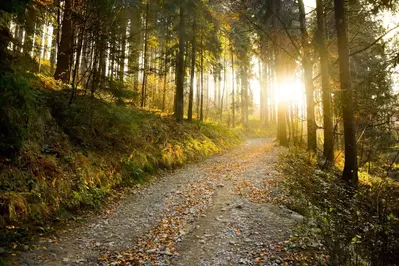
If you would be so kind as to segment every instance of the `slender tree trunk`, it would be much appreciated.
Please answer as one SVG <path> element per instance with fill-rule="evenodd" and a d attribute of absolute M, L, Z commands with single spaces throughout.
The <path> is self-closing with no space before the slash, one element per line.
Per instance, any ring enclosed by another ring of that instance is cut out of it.
<path fill-rule="evenodd" d="M 125 64 L 126 52 L 126 48 L 127 28 L 127 19 L 125 13 L 127 12 L 124 10 L 122 21 L 124 22 L 120 25 L 121 29 L 121 35 L 120 39 L 121 45 L 121 51 L 119 69 L 119 78 L 122 82 L 124 80 L 125 72 Z"/>
<path fill-rule="evenodd" d="M 175 110 L 175 117 L 177 122 L 182 122 L 184 114 L 184 91 L 185 69 L 184 63 L 185 43 L 185 15 L 186 17 L 185 10 L 185 2 L 181 0 L 180 5 L 180 12 L 179 16 L 180 20 L 179 25 L 179 51 L 177 56 L 176 79 L 176 85 L 175 104 L 174 102 Z"/>
<path fill-rule="evenodd" d="M 194 18 L 192 29 L 193 38 L 192 41 L 192 51 L 191 55 L 192 63 L 191 61 L 190 86 L 189 98 L 188 115 L 188 120 L 192 122 L 193 110 L 194 90 L 195 67 L 196 61 L 196 18 L 194 13 Z"/>
<path fill-rule="evenodd" d="M 132 79 L 133 91 L 138 94 L 139 90 L 139 62 L 140 54 L 139 49 L 141 41 L 141 27 L 142 29 L 141 20 L 141 8 L 133 6 L 130 12 L 129 40 L 129 48 L 128 69 L 129 73 Z"/>
<path fill-rule="evenodd" d="M 115 34 L 112 34 L 110 37 L 110 41 L 109 41 L 111 48 L 110 46 L 109 55 L 109 59 L 108 57 L 109 62 L 109 66 L 108 77 L 110 81 L 113 81 L 115 69 L 115 65 L 116 47 L 116 42 L 112 41 L 113 39 L 114 41 L 115 36 L 111 36 Z"/>
<path fill-rule="evenodd" d="M 316 0 L 317 8 L 316 7 L 317 14 L 317 21 L 318 25 L 317 38 L 317 44 L 319 52 L 321 69 L 322 87 L 323 116 L 324 138 L 323 153 L 329 165 L 333 162 L 334 158 L 333 129 L 333 119 L 331 105 L 331 93 L 329 84 L 329 80 L 328 51 L 325 41 L 325 32 L 324 9 L 324 5 L 323 0 Z"/>
<path fill-rule="evenodd" d="M 58 34 L 58 25 L 56 28 L 54 25 L 52 40 L 50 56 L 50 73 L 53 74 L 55 70 L 56 58 L 57 50 L 58 46 L 58 42 L 57 38 Z"/>
<path fill-rule="evenodd" d="M 277 138 L 282 146 L 288 146 L 286 116 L 288 104 L 286 100 L 279 99 L 277 117 L 278 121 L 277 134 Z M 282 57 L 278 47 L 279 45 L 281 36 L 276 35 L 275 37 L 275 43 L 277 44 L 274 48 L 275 58 L 275 62 L 276 70 L 278 85 L 281 86 L 283 85 L 283 81 L 284 69 Z M 280 17 L 281 7 L 280 9 L 281 2 L 276 2 L 278 3 L 273 3 L 273 9 L 276 17 Z M 273 17 L 273 26 L 277 27 L 276 19 Z"/>
<path fill-rule="evenodd" d="M 276 100 L 274 91 L 275 87 L 275 67 L 273 67 L 273 61 L 270 61 L 269 64 L 270 64 L 269 73 L 269 78 L 270 90 L 269 88 L 270 94 L 270 121 L 274 124 L 276 124 L 276 109 L 275 111 L 276 104 Z"/>
<path fill-rule="evenodd" d="M 19 22 L 16 22 L 14 32 L 14 39 L 15 39 L 12 45 L 14 53 L 15 52 L 18 50 L 19 44 L 19 34 L 20 28 L 19 24 L 16 24 Z"/>
<path fill-rule="evenodd" d="M 217 73 L 213 73 L 213 104 L 216 110 L 220 109 L 219 108 L 219 101 L 218 97 L 219 91 L 218 85 L 219 87 L 218 80 L 218 75 Z"/>
<path fill-rule="evenodd" d="M 164 68 L 163 85 L 162 104 L 162 110 L 164 113 L 166 106 L 166 92 L 168 80 L 168 61 L 167 63 L 168 57 L 168 45 L 169 41 L 167 37 L 165 41 L 164 61 Z"/>
<path fill-rule="evenodd" d="M 146 91 L 146 86 L 147 72 L 148 56 L 147 58 L 148 43 L 148 39 L 149 31 L 148 33 L 149 15 L 149 9 L 150 1 L 148 0 L 146 6 L 145 24 L 144 39 L 144 52 L 143 56 L 144 60 L 143 65 L 144 63 L 143 70 L 143 78 L 141 94 L 141 106 L 142 108 L 145 107 L 146 103 L 146 96 L 147 98 Z"/>
<path fill-rule="evenodd" d="M 57 13 L 57 17 L 55 23 L 53 23 L 53 30 L 52 41 L 50 57 L 50 71 L 52 75 L 54 74 L 56 61 L 57 53 L 57 52 L 59 48 L 60 26 L 60 12 L 61 14 L 60 1 L 58 0 L 56 2 Z"/>
<path fill-rule="evenodd" d="M 46 31 L 46 22 L 43 23 L 36 23 L 36 30 L 35 28 L 36 34 L 35 43 L 34 48 L 34 58 L 37 60 L 38 64 L 38 73 L 42 72 L 41 71 L 41 61 L 44 57 L 45 59 L 45 54 L 43 54 L 43 58 L 41 53 L 42 49 L 42 47 L 45 51 L 43 33 L 47 32 Z"/>
<path fill-rule="evenodd" d="M 76 58 L 74 66 L 73 74 L 72 79 L 72 92 L 70 97 L 69 104 L 71 104 L 76 96 L 77 87 L 78 85 L 76 82 L 77 77 L 78 75 L 80 64 L 80 59 L 83 45 L 83 41 L 85 29 L 85 23 L 80 29 L 80 34 L 77 35 L 78 39 L 78 43 L 77 47 Z"/>
<path fill-rule="evenodd" d="M 70 58 L 71 58 L 73 38 L 72 27 L 72 19 L 71 15 L 72 11 L 72 0 L 65 0 L 64 9 L 64 15 L 62 25 L 62 32 L 60 44 L 57 53 L 57 64 L 54 76 L 55 80 L 61 80 L 66 83 L 68 83 L 70 79 L 70 67 L 71 63 Z"/>
<path fill-rule="evenodd" d="M 203 121 L 204 117 L 203 112 L 204 92 L 204 75 L 203 71 L 204 63 L 203 38 L 202 33 L 201 36 L 201 51 L 200 66 L 201 70 L 200 68 L 200 121 Z"/>
<path fill-rule="evenodd" d="M 223 115 L 224 101 L 224 97 L 226 90 L 226 56 L 226 48 L 224 52 L 223 69 L 223 88 L 220 101 L 220 115 L 219 119 L 222 123 L 223 119 Z"/>
<path fill-rule="evenodd" d="M 107 39 L 105 35 L 103 34 L 97 38 L 98 43 L 97 47 L 98 51 L 97 50 L 96 56 L 100 56 L 97 58 L 98 62 L 98 67 L 96 80 L 97 86 L 103 87 L 104 86 L 104 82 L 106 78 L 106 53 Z"/>
<path fill-rule="evenodd" d="M 235 86 L 234 67 L 234 55 L 233 48 L 231 45 L 231 55 L 232 79 L 232 127 L 235 128 L 235 111 L 236 107 L 235 98 Z"/>
<path fill-rule="evenodd" d="M 307 120 L 307 147 L 309 151 L 317 152 L 317 128 L 315 120 L 314 105 L 314 95 L 313 72 L 313 65 L 309 56 L 311 52 L 309 41 L 309 36 L 306 27 L 306 16 L 304 4 L 303 0 L 299 0 L 300 22 L 302 37 L 303 54 L 302 59 L 302 63 L 304 71 L 304 78 L 306 89 Z"/>
<path fill-rule="evenodd" d="M 248 125 L 248 91 L 249 87 L 248 76 L 248 70 L 246 66 L 242 66 L 241 73 L 241 97 L 242 107 L 241 111 L 242 115 L 242 123 L 246 128 Z"/>
<path fill-rule="evenodd" d="M 260 113 L 262 125 L 263 124 L 267 124 L 268 120 L 268 94 L 267 73 L 267 64 L 260 60 L 259 65 L 259 76 L 260 74 L 259 80 L 261 85 L 260 92 L 260 109 L 261 115 Z"/>
<path fill-rule="evenodd" d="M 23 27 L 22 25 L 19 25 L 18 38 L 18 52 L 22 52 L 22 49 L 23 45 L 22 47 L 23 36 L 24 32 Z"/>
<path fill-rule="evenodd" d="M 35 8 L 31 6 L 28 6 L 25 21 L 25 37 L 24 41 L 23 52 L 26 54 L 32 54 L 33 50 L 34 36 L 35 32 L 36 12 Z M 67 0 L 66 0 L 66 2 L 71 2 Z"/>
<path fill-rule="evenodd" d="M 196 97 L 197 117 L 197 121 L 200 117 L 200 89 L 201 91 L 200 86 L 201 86 L 200 77 L 201 76 L 199 71 L 197 69 L 197 86 Z"/>
<path fill-rule="evenodd" d="M 350 81 L 349 56 L 347 29 L 347 18 L 344 4 L 344 0 L 334 0 L 334 5 L 336 26 L 338 42 L 339 68 L 340 72 L 340 82 L 342 98 L 343 119 L 344 125 L 345 153 L 345 162 L 343 174 L 343 179 L 351 185 L 351 186 L 356 187 L 358 183 L 358 169 L 357 160 L 356 141 L 353 105 L 353 93 Z"/>

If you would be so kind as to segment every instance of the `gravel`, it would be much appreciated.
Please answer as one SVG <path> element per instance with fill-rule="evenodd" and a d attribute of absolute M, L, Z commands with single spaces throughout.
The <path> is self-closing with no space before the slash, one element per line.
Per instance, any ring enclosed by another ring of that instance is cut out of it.
<path fill-rule="evenodd" d="M 167 246 L 161 250 L 149 249 L 144 252 L 157 254 L 158 265 L 257 265 L 254 258 L 257 249 L 266 248 L 274 242 L 288 239 L 294 223 L 302 219 L 299 215 L 288 211 L 270 202 L 253 202 L 251 198 L 237 192 L 237 186 L 249 184 L 255 188 L 264 189 L 264 181 L 274 179 L 278 173 L 275 168 L 281 148 L 274 145 L 271 139 L 253 139 L 236 149 L 221 155 L 213 157 L 201 163 L 189 165 L 181 169 L 163 174 L 154 184 L 140 189 L 122 199 L 116 207 L 76 227 L 66 228 L 50 238 L 43 238 L 28 247 L 29 249 L 17 254 L 10 259 L 10 265 L 108 265 L 108 259 L 100 263 L 98 258 L 112 254 L 115 263 L 122 261 L 123 252 L 130 250 L 146 237 L 151 230 L 159 225 L 163 218 L 173 215 L 172 209 L 183 201 L 190 184 L 205 183 L 211 193 L 197 196 L 206 200 L 206 205 L 200 204 L 201 212 L 195 206 L 184 213 L 187 230 L 181 230 L 172 248 Z M 263 265 L 274 265 L 281 261 L 265 258 Z M 148 261 L 141 265 L 154 265 Z"/>

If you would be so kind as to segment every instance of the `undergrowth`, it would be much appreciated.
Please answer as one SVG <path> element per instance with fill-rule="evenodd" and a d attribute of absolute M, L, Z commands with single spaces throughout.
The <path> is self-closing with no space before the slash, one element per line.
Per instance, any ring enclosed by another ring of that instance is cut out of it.
<path fill-rule="evenodd" d="M 281 168 L 284 177 L 282 186 L 285 193 L 290 197 L 289 207 L 305 216 L 308 222 L 298 228 L 297 239 L 305 248 L 328 255 L 328 264 L 333 265 L 396 265 L 399 260 L 399 189 L 398 184 L 389 179 L 380 178 L 361 172 L 359 186 L 356 191 L 350 191 L 341 181 L 338 172 L 321 170 L 318 166 L 317 159 L 310 154 L 302 150 L 291 150 L 281 157 Z"/>
<path fill-rule="evenodd" d="M 242 129 L 231 130 L 212 122 L 192 122 L 176 123 L 173 118 L 164 114 L 138 109 L 128 105 L 108 102 L 94 97 L 79 95 L 71 105 L 68 104 L 70 90 L 64 89 L 52 79 L 44 76 L 20 77 L 14 73 L 8 77 L 1 77 L 1 83 L 7 86 L 2 92 L 2 112 L 8 120 L 4 122 L 7 128 L 1 130 L 0 178 L 0 242 L 14 241 L 16 229 L 25 224 L 33 222 L 38 225 L 49 219 L 55 219 L 64 213 L 84 208 L 98 208 L 115 189 L 142 183 L 148 175 L 161 168 L 172 169 L 187 163 L 199 160 L 237 145 L 249 131 Z M 7 93 L 14 87 L 20 88 L 21 96 Z"/>

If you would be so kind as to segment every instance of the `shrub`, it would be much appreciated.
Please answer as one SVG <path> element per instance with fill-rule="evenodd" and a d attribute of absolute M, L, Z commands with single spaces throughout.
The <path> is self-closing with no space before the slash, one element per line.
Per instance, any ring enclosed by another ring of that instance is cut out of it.
<path fill-rule="evenodd" d="M 316 159 L 304 151 L 292 150 L 282 157 L 282 170 L 284 174 L 283 190 L 291 197 L 290 207 L 304 215 L 310 220 L 302 229 L 302 236 L 310 237 L 313 243 L 321 243 L 329 258 L 329 264 L 334 265 L 395 265 L 399 260 L 399 237 L 399 210 L 398 185 L 391 180 L 370 176 L 364 173 L 360 173 L 360 183 L 357 191 L 351 191 L 341 182 L 338 174 L 333 171 L 328 172 L 318 169 Z"/>

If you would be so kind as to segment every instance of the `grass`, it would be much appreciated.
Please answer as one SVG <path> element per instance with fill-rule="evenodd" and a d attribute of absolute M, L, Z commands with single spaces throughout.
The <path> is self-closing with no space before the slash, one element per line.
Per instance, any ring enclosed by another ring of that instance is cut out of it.
<path fill-rule="evenodd" d="M 113 195 L 115 190 L 145 182 L 149 176 L 159 169 L 173 169 L 190 162 L 195 162 L 238 145 L 247 136 L 262 136 L 261 131 L 241 128 L 229 129 L 217 123 L 211 122 L 192 122 L 176 123 L 172 117 L 159 112 L 138 109 L 129 105 L 112 103 L 101 99 L 80 96 L 69 106 L 69 89 L 64 89 L 49 77 L 42 76 L 32 81 L 30 86 L 35 93 L 34 106 L 24 129 L 27 133 L 21 143 L 17 154 L 0 156 L 0 226 L 1 230 L 0 243 L 17 240 L 19 232 L 25 232 L 24 226 L 29 224 L 42 225 L 45 221 L 57 219 L 77 210 L 99 208 L 108 197 Z"/>

